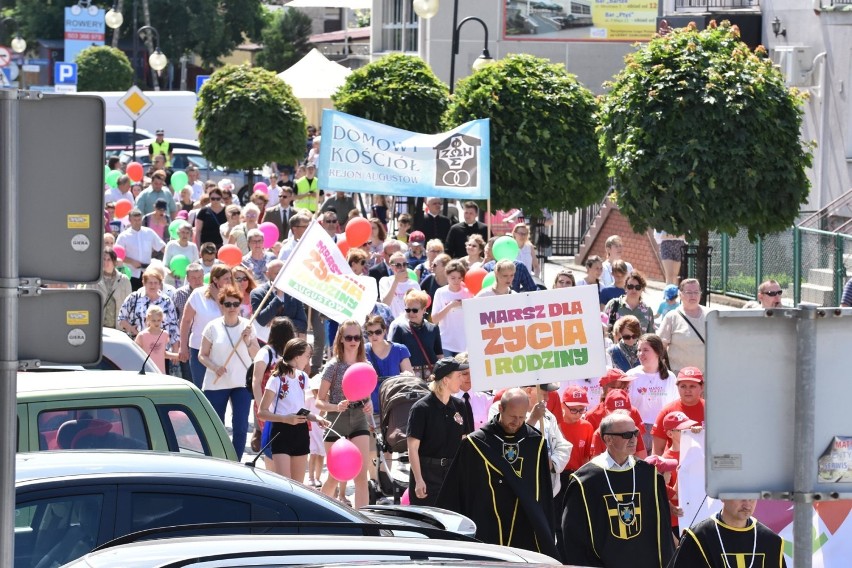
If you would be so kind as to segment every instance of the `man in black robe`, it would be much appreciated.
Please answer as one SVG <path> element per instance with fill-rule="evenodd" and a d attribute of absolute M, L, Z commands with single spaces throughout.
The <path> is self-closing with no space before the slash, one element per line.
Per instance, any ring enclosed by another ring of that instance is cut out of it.
<path fill-rule="evenodd" d="M 477 525 L 476 537 L 484 542 L 520 548 L 558 557 L 553 536 L 552 493 L 546 444 L 540 432 L 525 423 L 530 401 L 527 395 L 522 389 L 510 389 L 501 397 L 499 415 L 464 439 L 444 481 L 436 506 L 457 512 L 471 518 Z"/>
<path fill-rule="evenodd" d="M 566 564 L 612 568 L 628 565 L 632 568 L 665 568 L 673 555 L 674 541 L 670 527 L 671 517 L 664 480 L 651 465 L 634 457 L 639 432 L 633 419 L 626 411 L 616 410 L 601 421 L 600 434 L 608 450 L 594 458 L 571 475 L 565 498 L 565 507 L 562 518 L 562 534 Z"/>
<path fill-rule="evenodd" d="M 752 517 L 756 504 L 756 500 L 723 500 L 723 507 L 722 511 L 684 531 L 672 564 L 672 568 L 724 568 L 740 566 L 753 566 L 753 568 L 786 567 L 783 551 L 783 539 L 770 529 Z"/>

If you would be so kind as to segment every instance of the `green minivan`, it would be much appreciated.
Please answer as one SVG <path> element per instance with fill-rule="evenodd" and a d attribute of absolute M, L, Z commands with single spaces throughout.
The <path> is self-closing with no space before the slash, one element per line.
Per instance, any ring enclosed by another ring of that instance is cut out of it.
<path fill-rule="evenodd" d="M 96 371 L 38 372 L 22 372 L 17 375 L 18 452 L 67 449 L 131 449 L 204 455 L 236 461 L 236 454 L 226 429 L 203 393 L 191 383 L 182 379 L 160 374 L 141 374 L 131 371 Z"/>

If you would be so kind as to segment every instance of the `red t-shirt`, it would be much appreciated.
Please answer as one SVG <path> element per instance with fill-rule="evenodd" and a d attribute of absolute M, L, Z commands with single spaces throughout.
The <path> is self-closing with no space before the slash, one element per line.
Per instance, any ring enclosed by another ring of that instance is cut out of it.
<path fill-rule="evenodd" d="M 697 422 L 703 427 L 705 424 L 705 402 L 702 397 L 697 404 L 690 406 L 683 405 L 680 399 L 673 401 L 664 406 L 658 415 L 651 431 L 652 436 L 658 438 L 666 440 L 665 448 L 670 447 L 671 441 L 663 428 L 663 421 L 666 415 L 671 412 L 680 411 L 684 413 L 688 418 Z"/>
<path fill-rule="evenodd" d="M 560 423 L 560 428 L 563 435 L 573 446 L 571 456 L 564 469 L 575 471 L 590 460 L 591 456 L 591 449 L 593 436 L 595 429 L 588 421 L 581 419 L 571 425 L 565 422 Z"/>
<path fill-rule="evenodd" d="M 677 479 L 678 481 L 678 470 L 676 469 L 670 472 L 670 478 L 666 485 L 669 502 L 675 506 L 678 506 Z M 663 453 L 662 458 L 667 459 L 675 459 L 679 462 L 679 451 L 674 451 L 667 447 Z M 671 519 L 671 527 L 679 527 L 679 517 L 672 512 Z"/>
<path fill-rule="evenodd" d="M 608 413 L 602 401 L 591 411 L 586 413 L 584 417 L 593 427 L 596 431 L 598 429 L 602 420 Z M 644 425 L 641 416 L 637 409 L 630 407 L 629 412 L 634 421 L 640 428 L 643 434 L 645 430 Z"/>

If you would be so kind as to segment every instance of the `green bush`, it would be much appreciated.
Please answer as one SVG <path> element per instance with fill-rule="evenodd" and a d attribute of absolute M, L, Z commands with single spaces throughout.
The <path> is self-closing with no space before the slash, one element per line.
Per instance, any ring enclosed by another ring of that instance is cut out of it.
<path fill-rule="evenodd" d="M 133 85 L 133 71 L 129 59 L 121 50 L 108 46 L 92 46 L 81 51 L 75 60 L 78 66 L 78 91 L 125 91 Z"/>

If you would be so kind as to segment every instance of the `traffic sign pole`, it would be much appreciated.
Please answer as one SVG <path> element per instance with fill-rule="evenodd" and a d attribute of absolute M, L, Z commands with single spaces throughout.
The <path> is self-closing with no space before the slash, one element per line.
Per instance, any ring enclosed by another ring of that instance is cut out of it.
<path fill-rule="evenodd" d="M 132 161 L 136 162 L 136 138 L 137 126 L 137 122 L 134 118 L 132 121 L 132 136 L 133 140 L 132 149 Z"/>
<path fill-rule="evenodd" d="M 17 442 L 16 406 L 18 355 L 18 237 L 17 224 L 13 221 L 18 218 L 18 193 L 14 191 L 18 183 L 18 156 L 17 139 L 19 116 L 18 98 L 27 98 L 27 93 L 16 89 L 0 91 L 0 183 L 0 199 L 4 204 L 7 222 L 0 225 L 0 388 L 0 430 L 6 434 L 0 437 L 0 566 L 14 566 L 15 458 Z"/>

